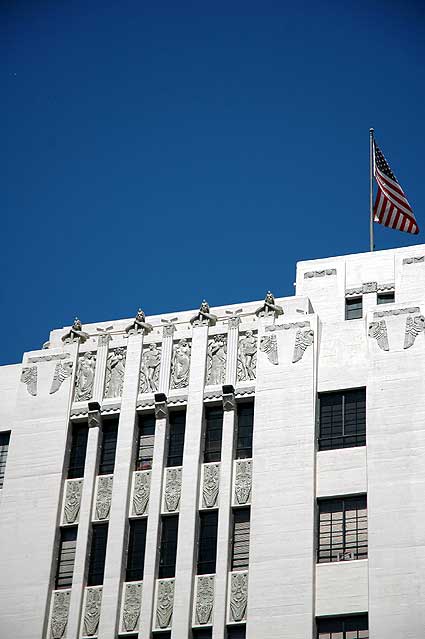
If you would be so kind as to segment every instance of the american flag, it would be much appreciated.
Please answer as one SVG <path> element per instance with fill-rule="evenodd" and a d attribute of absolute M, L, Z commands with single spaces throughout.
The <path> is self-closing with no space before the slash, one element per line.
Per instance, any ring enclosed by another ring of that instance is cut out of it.
<path fill-rule="evenodd" d="M 374 173 L 378 186 L 378 191 L 373 212 L 375 221 L 385 226 L 402 231 L 414 234 L 418 234 L 419 230 L 412 210 L 407 200 L 403 191 L 379 147 L 374 142 Z"/>

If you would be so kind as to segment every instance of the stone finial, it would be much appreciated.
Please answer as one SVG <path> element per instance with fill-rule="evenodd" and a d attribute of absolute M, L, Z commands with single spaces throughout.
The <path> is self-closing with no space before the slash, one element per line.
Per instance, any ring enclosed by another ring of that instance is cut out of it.
<path fill-rule="evenodd" d="M 206 324 L 212 326 L 216 324 L 217 320 L 217 316 L 210 313 L 210 307 L 207 301 L 203 300 L 199 310 L 197 314 L 191 318 L 190 323 L 194 326 Z"/>

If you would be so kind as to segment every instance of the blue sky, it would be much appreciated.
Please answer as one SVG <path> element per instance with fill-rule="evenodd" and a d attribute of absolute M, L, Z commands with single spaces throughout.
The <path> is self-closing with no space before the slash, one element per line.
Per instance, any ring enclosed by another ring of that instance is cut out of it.
<path fill-rule="evenodd" d="M 211 306 L 262 298 L 268 288 L 278 295 L 292 295 L 296 261 L 368 250 L 368 127 L 375 126 L 377 139 L 406 193 L 425 234 L 425 194 L 423 174 L 425 70 L 425 9 L 421 2 L 295 2 L 187 2 L 138 0 L 2 1 L 0 11 L 1 102 L 2 246 L 1 364 L 21 361 L 23 351 L 40 348 L 51 329 L 70 324 L 76 314 L 84 323 L 133 316 L 140 304 L 147 314 L 197 307 L 204 296 Z M 421 237 L 374 227 L 378 250 L 425 242 Z"/>

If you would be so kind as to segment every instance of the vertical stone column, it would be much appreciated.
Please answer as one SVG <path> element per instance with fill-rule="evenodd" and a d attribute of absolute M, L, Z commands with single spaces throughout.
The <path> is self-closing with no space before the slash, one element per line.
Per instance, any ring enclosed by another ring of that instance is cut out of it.
<path fill-rule="evenodd" d="M 240 318 L 237 316 L 229 318 L 228 323 L 227 350 L 226 377 L 226 384 L 230 384 L 235 385 L 237 377 L 238 342 Z"/>
<path fill-rule="evenodd" d="M 193 328 L 190 377 L 189 381 L 185 439 L 183 461 L 182 483 L 177 552 L 174 606 L 172 629 L 172 639 L 179 639 L 189 636 L 189 629 L 191 628 L 194 564 L 195 557 L 199 486 L 200 446 L 202 431 L 203 407 L 203 394 L 204 390 L 208 333 L 208 325 L 200 325 Z"/>
<path fill-rule="evenodd" d="M 97 471 L 101 421 L 100 411 L 90 411 L 88 421 L 89 427 L 85 466 L 83 489 L 81 500 L 74 569 L 68 623 L 66 634 L 67 639 L 78 639 L 80 635 L 80 622 L 87 568 L 87 557 L 90 535 L 94 489 Z"/>
<path fill-rule="evenodd" d="M 150 637 L 152 624 L 157 570 L 162 493 L 163 473 L 166 437 L 168 426 L 168 413 L 165 402 L 155 405 L 156 418 L 154 451 L 151 478 L 149 505 L 149 512 L 147 524 L 146 543 L 147 551 L 145 557 L 142 601 L 139 636 L 141 639 Z"/>
<path fill-rule="evenodd" d="M 236 418 L 236 403 L 233 395 L 228 395 L 223 403 L 224 412 L 223 421 L 222 449 L 220 471 L 220 493 L 217 544 L 217 554 L 215 588 L 214 609 L 213 639 L 224 639 L 225 635 L 227 604 L 227 580 L 229 568 L 229 555 L 230 549 L 229 542 L 230 538 L 232 491 L 232 483 L 234 448 L 234 433 Z M 236 335 L 236 344 L 238 327 L 230 329 L 229 323 L 229 343 L 231 329 Z"/>
<path fill-rule="evenodd" d="M 173 344 L 173 335 L 176 327 L 171 322 L 163 327 L 163 334 L 160 369 L 158 389 L 160 393 L 167 394 L 169 389 L 170 373 Z"/>
<path fill-rule="evenodd" d="M 128 509 L 132 472 L 136 410 L 143 339 L 143 333 L 129 335 L 128 340 L 124 380 L 120 413 L 111 505 L 105 566 L 105 573 L 102 596 L 102 603 L 99 627 L 99 636 L 103 639 L 114 639 L 116 635 L 119 610 L 120 590 L 124 566 L 123 565 L 125 553 L 124 542 L 128 516 Z"/>
<path fill-rule="evenodd" d="M 104 384 L 105 380 L 106 366 L 108 354 L 108 347 L 111 336 L 106 333 L 98 336 L 98 346 L 96 358 L 96 362 L 95 375 L 93 387 L 93 396 L 92 401 L 97 401 L 101 405 L 103 398 Z"/>

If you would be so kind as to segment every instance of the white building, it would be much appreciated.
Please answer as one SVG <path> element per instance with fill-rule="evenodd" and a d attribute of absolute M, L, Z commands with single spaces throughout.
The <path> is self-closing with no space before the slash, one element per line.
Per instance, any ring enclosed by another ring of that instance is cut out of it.
<path fill-rule="evenodd" d="M 23 363 L 0 368 L 0 636 L 5 639 L 62 639 L 136 637 L 143 639 L 317 639 L 424 639 L 425 629 L 425 245 L 298 263 L 295 296 L 192 311 L 98 323 L 53 330 L 44 349 L 24 353 Z"/>

